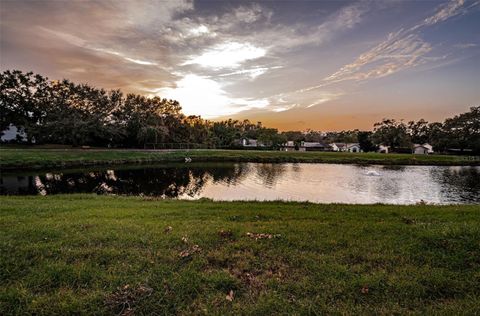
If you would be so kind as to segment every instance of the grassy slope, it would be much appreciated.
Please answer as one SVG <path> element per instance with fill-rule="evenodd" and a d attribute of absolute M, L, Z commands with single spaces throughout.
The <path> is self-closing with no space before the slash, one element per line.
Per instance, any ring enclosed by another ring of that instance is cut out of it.
<path fill-rule="evenodd" d="M 183 161 L 185 157 L 190 157 L 195 161 L 238 161 L 261 162 L 314 162 L 339 163 L 396 164 L 405 165 L 412 164 L 443 165 L 480 165 L 480 159 L 471 160 L 466 157 L 443 155 L 382 154 L 376 153 L 341 153 L 307 152 L 254 151 L 238 150 L 203 150 L 181 151 L 140 151 L 118 150 L 92 150 L 70 149 L 47 150 L 43 149 L 20 149 L 2 148 L 0 152 L 0 168 L 5 169 L 23 168 L 28 169 L 51 167 L 69 167 L 100 164 L 117 164 L 133 162 L 162 162 Z"/>
<path fill-rule="evenodd" d="M 107 314 L 120 313 L 124 301 L 138 314 L 155 312 L 159 314 L 261 314 L 324 313 L 373 314 L 410 313 L 471 314 L 480 313 L 480 206 L 390 206 L 320 205 L 301 203 L 264 202 L 158 201 L 135 198 L 81 195 L 42 197 L 0 197 L 0 314 Z M 280 234 L 272 239 L 251 239 L 246 232 Z M 202 249 L 185 258 L 178 256 L 182 250 L 194 249 L 193 244 Z M 230 290 L 235 294 L 232 303 L 225 298 Z M 170 233 L 164 231 L 167 226 L 173 227 Z M 184 235 L 188 238 L 187 243 L 181 240 Z"/>

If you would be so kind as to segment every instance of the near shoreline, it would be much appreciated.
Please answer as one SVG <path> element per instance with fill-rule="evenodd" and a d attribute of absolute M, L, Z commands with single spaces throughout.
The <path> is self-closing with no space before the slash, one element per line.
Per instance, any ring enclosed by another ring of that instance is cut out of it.
<path fill-rule="evenodd" d="M 184 162 L 187 156 L 195 162 L 250 162 L 277 163 L 286 162 L 354 164 L 408 165 L 472 166 L 480 165 L 480 157 L 444 155 L 383 154 L 375 153 L 314 152 L 292 152 L 270 151 L 236 150 L 174 150 L 164 151 L 142 150 L 100 149 L 23 149 L 1 148 L 0 153 L 0 170 L 33 170 L 49 168 L 66 168 L 87 166 L 106 165 L 138 164 L 172 162 Z"/>

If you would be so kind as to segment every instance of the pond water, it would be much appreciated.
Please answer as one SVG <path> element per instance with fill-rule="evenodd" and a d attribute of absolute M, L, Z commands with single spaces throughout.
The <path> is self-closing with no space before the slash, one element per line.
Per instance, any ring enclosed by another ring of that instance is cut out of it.
<path fill-rule="evenodd" d="M 288 163 L 284 164 L 258 163 L 212 163 L 192 164 L 169 164 L 146 166 L 129 166 L 101 168 L 82 170 L 64 170 L 56 172 L 14 173 L 3 172 L 0 178 L 0 193 L 4 195 L 42 195 L 66 193 L 84 193 L 141 195 L 185 199 L 210 198 L 216 200 L 278 200 L 307 201 L 323 203 L 377 203 L 410 204 L 422 201 L 441 204 L 464 203 L 480 203 L 480 167 L 412 166 L 396 166 L 329 164 Z"/>

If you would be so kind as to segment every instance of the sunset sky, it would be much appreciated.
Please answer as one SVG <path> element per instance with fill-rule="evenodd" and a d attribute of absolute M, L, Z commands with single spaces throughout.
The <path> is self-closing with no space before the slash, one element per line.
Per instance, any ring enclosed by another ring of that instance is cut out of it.
<path fill-rule="evenodd" d="M 266 125 L 284 130 L 309 128 L 321 130 L 370 129 L 375 122 L 385 117 L 412 119 L 440 120 L 467 110 L 471 106 L 480 105 L 480 1 L 290 1 L 193 1 L 5 1 L 0 2 L 1 43 L 1 70 L 17 69 L 39 73 L 54 79 L 68 78 L 77 83 L 85 82 L 103 88 L 176 99 L 180 102 L 186 114 L 199 114 L 208 119 L 234 118 L 261 121 Z"/>

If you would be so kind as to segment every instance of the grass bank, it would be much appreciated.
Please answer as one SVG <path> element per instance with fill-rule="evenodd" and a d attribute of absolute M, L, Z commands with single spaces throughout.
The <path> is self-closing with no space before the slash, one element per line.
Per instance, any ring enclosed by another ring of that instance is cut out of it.
<path fill-rule="evenodd" d="M 451 206 L 323 205 L 303 203 L 183 201 L 85 195 L 65 195 L 42 197 L 0 197 L 0 315 L 25 314 L 136 314 L 249 314 L 253 315 L 278 314 L 480 314 L 480 206 Z"/>
<path fill-rule="evenodd" d="M 182 162 L 187 157 L 191 157 L 193 161 L 201 162 L 214 161 L 245 162 L 300 162 L 333 163 L 376 164 L 397 165 L 480 165 L 480 159 L 472 157 L 444 155 L 383 154 L 375 153 L 348 153 L 326 152 L 295 152 L 236 150 L 227 150 L 153 151 L 131 150 L 107 150 L 91 149 L 87 150 L 77 149 L 23 149 L 1 148 L 0 153 L 0 169 L 35 169 L 90 166 L 94 165 L 138 163 L 173 162 Z"/>

